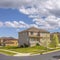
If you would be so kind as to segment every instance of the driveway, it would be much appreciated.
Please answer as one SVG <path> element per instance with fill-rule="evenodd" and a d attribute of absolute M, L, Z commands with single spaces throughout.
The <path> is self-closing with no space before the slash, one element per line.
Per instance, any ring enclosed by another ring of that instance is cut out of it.
<path fill-rule="evenodd" d="M 42 55 L 30 56 L 21 57 L 17 57 L 15 56 L 16 57 L 12 56 L 8 56 L 1 54 L 0 55 L 0 60 L 59 60 L 60 58 L 60 51 L 55 52 Z"/>

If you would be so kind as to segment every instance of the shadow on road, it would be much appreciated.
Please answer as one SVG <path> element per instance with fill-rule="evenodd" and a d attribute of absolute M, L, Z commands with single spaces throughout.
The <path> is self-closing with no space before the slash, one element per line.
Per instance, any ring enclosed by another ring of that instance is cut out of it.
<path fill-rule="evenodd" d="M 53 58 L 60 59 L 60 55 L 55 55 L 57 56 L 53 56 Z"/>

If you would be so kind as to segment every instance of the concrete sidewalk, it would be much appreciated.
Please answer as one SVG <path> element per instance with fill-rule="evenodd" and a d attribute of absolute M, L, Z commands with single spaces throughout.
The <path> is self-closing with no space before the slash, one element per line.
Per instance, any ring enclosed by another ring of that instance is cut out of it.
<path fill-rule="evenodd" d="M 9 50 L 4 49 L 0 49 L 1 50 L 14 53 L 20 53 L 18 52 L 17 52 Z"/>
<path fill-rule="evenodd" d="M 9 52 L 16 53 L 14 56 L 30 56 L 32 54 L 30 53 L 21 53 L 9 50 L 4 49 L 0 49 L 0 50 Z"/>
<path fill-rule="evenodd" d="M 19 54 L 15 54 L 14 56 L 31 56 L 31 53 L 17 53 Z"/>

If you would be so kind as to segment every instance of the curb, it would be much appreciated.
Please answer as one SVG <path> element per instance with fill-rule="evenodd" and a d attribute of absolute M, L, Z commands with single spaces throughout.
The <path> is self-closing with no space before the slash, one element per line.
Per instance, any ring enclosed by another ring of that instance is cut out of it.
<path fill-rule="evenodd" d="M 23 55 L 24 56 L 31 56 L 42 55 L 40 53 L 36 54 L 35 54 Z M 58 50 L 56 50 L 48 52 L 43 53 L 42 56 L 44 54 L 46 54 L 54 52 L 60 51 L 60 49 Z M 22 56 L 22 55 L 16 55 L 18 56 Z M 14 56 L 16 56 L 15 54 Z"/>
<path fill-rule="evenodd" d="M 45 54 L 55 52 L 60 51 L 60 48 L 59 50 L 55 50 L 48 52 L 42 53 Z"/>
<path fill-rule="evenodd" d="M 42 54 L 33 54 L 29 56 L 41 55 L 51 53 L 55 52 L 60 51 L 60 49 L 58 50 L 51 51 L 49 52 L 45 52 Z"/>

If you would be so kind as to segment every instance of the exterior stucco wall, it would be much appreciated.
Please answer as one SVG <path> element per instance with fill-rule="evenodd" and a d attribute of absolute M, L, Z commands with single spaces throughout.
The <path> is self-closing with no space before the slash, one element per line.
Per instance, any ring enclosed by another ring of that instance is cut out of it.
<path fill-rule="evenodd" d="M 31 46 L 35 46 L 38 42 L 40 45 L 44 45 L 45 41 L 48 41 L 49 44 L 50 40 L 50 33 L 42 33 L 38 32 L 40 33 L 32 31 L 33 33 L 32 35 L 30 31 L 28 32 L 23 32 L 19 33 L 19 37 L 18 42 L 19 42 L 19 46 L 22 45 L 24 45 L 24 43 Z"/>
<path fill-rule="evenodd" d="M 37 32 L 33 32 L 33 34 L 31 35 L 31 32 L 28 33 L 29 36 L 37 36 L 39 34 Z"/>
<path fill-rule="evenodd" d="M 18 46 L 18 41 L 14 40 L 10 40 L 12 41 L 7 41 L 5 42 L 5 46 Z"/>
<path fill-rule="evenodd" d="M 48 45 L 51 41 L 50 40 L 50 33 L 41 33 L 40 36 L 40 44 L 44 46 L 44 45 L 48 43 Z"/>
<path fill-rule="evenodd" d="M 22 44 L 24 47 L 24 43 L 25 44 L 29 45 L 29 40 L 27 32 L 21 32 L 23 33 L 19 33 L 19 40 L 18 38 L 19 48 Z"/>
<path fill-rule="evenodd" d="M 0 39 L 0 46 L 18 46 L 18 40 L 15 40 L 11 39 L 12 40 L 5 39 L 7 40 L 3 39 Z"/>
<path fill-rule="evenodd" d="M 38 42 L 40 45 L 40 41 L 36 38 L 30 38 L 29 43 L 30 41 L 30 46 L 35 46 Z"/>

